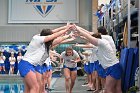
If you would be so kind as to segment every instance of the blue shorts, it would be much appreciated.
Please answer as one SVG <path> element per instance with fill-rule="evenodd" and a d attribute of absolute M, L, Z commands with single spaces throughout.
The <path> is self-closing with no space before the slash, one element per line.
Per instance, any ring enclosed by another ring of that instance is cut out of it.
<path fill-rule="evenodd" d="M 96 68 L 97 70 L 98 75 L 103 78 L 106 78 L 106 72 L 104 68 L 103 68 L 101 64 L 98 64 Z"/>
<path fill-rule="evenodd" d="M 4 63 L 0 63 L 0 66 L 5 66 L 5 64 Z"/>
<path fill-rule="evenodd" d="M 95 63 L 89 63 L 89 67 L 90 73 L 93 73 L 95 70 Z"/>
<path fill-rule="evenodd" d="M 87 74 L 91 74 L 90 65 L 88 64 L 87 66 L 85 63 L 84 68 L 84 70 Z"/>
<path fill-rule="evenodd" d="M 35 67 L 35 71 L 41 74 L 43 74 L 43 66 L 38 65 L 36 66 Z"/>
<path fill-rule="evenodd" d="M 121 63 L 118 63 L 114 65 L 107 68 L 106 71 L 106 76 L 108 76 L 109 75 L 117 80 L 121 79 L 123 70 L 122 69 L 121 65 L 119 64 Z"/>
<path fill-rule="evenodd" d="M 22 59 L 19 63 L 18 67 L 20 75 L 22 76 L 20 77 L 24 77 L 31 71 L 35 72 L 35 66 L 31 64 L 27 61 L 23 60 Z"/>
<path fill-rule="evenodd" d="M 45 73 L 48 69 L 47 65 L 43 65 L 43 73 Z"/>
<path fill-rule="evenodd" d="M 51 65 L 47 66 L 48 65 L 43 65 L 43 73 L 47 71 L 48 71 L 52 70 L 52 66 Z"/>
<path fill-rule="evenodd" d="M 99 61 L 98 60 L 94 62 L 95 68 L 96 72 L 97 70 L 98 65 L 99 67 Z"/>
<path fill-rule="evenodd" d="M 77 67 L 73 68 L 70 68 L 64 65 L 63 68 L 67 68 L 71 71 L 77 71 Z"/>
<path fill-rule="evenodd" d="M 94 63 L 90 63 L 89 65 L 90 69 L 91 74 L 92 73 L 97 70 L 97 66 L 99 65 L 99 61 L 97 60 L 98 61 L 94 61 Z"/>

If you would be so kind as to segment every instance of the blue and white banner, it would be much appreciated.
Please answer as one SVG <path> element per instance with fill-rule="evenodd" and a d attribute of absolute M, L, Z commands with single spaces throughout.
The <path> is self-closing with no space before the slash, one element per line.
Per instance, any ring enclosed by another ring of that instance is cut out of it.
<path fill-rule="evenodd" d="M 75 23 L 78 23 L 79 21 L 79 0 L 9 0 L 9 8 L 8 23 L 66 23 L 68 21 Z"/>

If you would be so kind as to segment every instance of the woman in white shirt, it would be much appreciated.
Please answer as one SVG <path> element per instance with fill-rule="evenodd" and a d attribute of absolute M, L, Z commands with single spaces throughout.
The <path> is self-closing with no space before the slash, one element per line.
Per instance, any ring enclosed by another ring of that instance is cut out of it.
<path fill-rule="evenodd" d="M 22 59 L 23 57 L 21 52 L 19 52 L 17 58 L 17 62 L 19 63 Z"/>
<path fill-rule="evenodd" d="M 87 91 L 94 91 L 94 90 L 98 91 L 100 87 L 99 84 L 100 86 L 99 81 L 98 77 L 99 78 L 98 76 L 97 69 L 98 63 L 99 65 L 98 59 L 96 55 L 96 53 L 98 50 L 98 48 L 92 44 L 88 42 L 89 43 L 83 44 L 75 44 L 75 46 L 80 47 L 86 50 L 86 53 L 90 54 L 89 55 L 88 60 L 89 58 L 89 62 L 84 65 L 84 68 L 89 77 L 89 80 L 91 80 L 91 84 L 90 82 L 89 87 L 90 89 Z"/>
<path fill-rule="evenodd" d="M 0 71 L 3 71 L 1 70 L 5 71 L 5 66 L 4 62 L 6 58 L 3 54 L 3 52 L 0 52 Z"/>
<path fill-rule="evenodd" d="M 83 29 L 83 27 L 81 30 L 81 27 L 76 26 L 72 29 L 76 29 L 76 32 L 77 30 L 80 34 L 81 35 L 85 37 L 90 43 L 98 47 L 97 58 L 98 56 L 99 61 L 103 67 L 105 70 L 106 68 L 106 80 L 105 89 L 105 93 L 122 93 L 121 86 L 121 82 L 122 68 L 120 64 L 119 65 L 119 61 L 116 56 L 113 50 L 113 49 L 108 41 L 104 39 L 101 39 L 101 35 L 100 34 L 96 34 L 96 38 L 92 36 Z"/>
<path fill-rule="evenodd" d="M 57 38 L 59 36 L 60 36 L 68 31 L 71 27 L 71 25 L 68 26 L 64 26 L 53 30 L 47 29 L 43 29 L 40 34 L 33 36 L 32 40 L 31 41 L 23 58 L 24 59 L 20 61 L 19 66 L 19 70 L 21 77 L 23 77 L 24 84 L 25 86 L 25 91 L 23 92 L 28 93 L 40 93 L 41 91 L 40 92 L 40 87 L 37 79 L 39 78 L 37 76 L 36 78 L 35 67 L 35 66 L 40 65 L 40 67 L 49 56 L 49 51 L 50 47 L 58 43 L 59 41 L 60 43 L 60 40 L 64 39 L 63 35 L 62 38 L 58 40 L 59 39 L 54 39 Z M 38 76 L 41 77 L 41 76 L 42 75 Z"/>
<path fill-rule="evenodd" d="M 65 82 L 66 93 L 72 93 L 72 90 L 74 86 L 76 77 L 77 77 L 77 62 L 80 62 L 80 58 L 77 52 L 70 47 L 67 47 L 65 51 L 61 53 L 61 58 L 60 63 L 64 63 L 64 67 L 63 65 L 64 70 Z"/>
<path fill-rule="evenodd" d="M 22 54 L 23 53 L 19 52 L 17 58 L 17 59 L 18 65 L 19 63 L 23 58 Z M 19 73 L 19 69 L 17 73 L 18 75 Z"/>
<path fill-rule="evenodd" d="M 11 56 L 9 57 L 10 67 L 10 74 L 14 74 L 14 70 L 16 59 L 14 55 L 14 52 L 11 52 Z"/>
<path fill-rule="evenodd" d="M 59 55 L 57 54 L 53 51 L 49 50 L 48 53 L 49 51 L 48 55 L 49 57 L 47 58 L 46 56 L 46 60 L 45 60 L 43 65 L 39 65 L 39 63 L 35 68 L 37 80 L 40 87 L 40 92 L 41 93 L 43 93 L 41 91 L 44 91 L 45 89 L 44 81 L 45 83 L 47 79 L 48 87 L 46 88 L 50 91 L 51 91 L 50 86 L 52 74 L 52 69 L 51 71 L 52 68 L 51 63 L 54 63 L 52 61 L 54 60 L 55 61 L 52 57 L 52 55 Z M 57 44 L 54 45 L 54 44 L 51 45 L 49 49 L 52 49 L 58 45 L 58 44 L 68 42 L 74 40 L 74 37 L 73 39 L 72 34 L 68 34 L 70 35 L 64 35 L 66 36 L 62 35 L 53 40 L 58 42 L 57 43 Z M 45 76 L 46 80 L 42 80 L 42 78 L 44 78 Z M 68 37 L 72 37 L 68 39 L 67 40 Z M 47 44 L 49 44 L 48 42 Z M 49 60 L 47 59 L 49 58 Z M 50 59 L 51 57 L 51 61 Z M 47 63 L 48 61 L 48 65 Z"/>
<path fill-rule="evenodd" d="M 43 73 L 44 71 L 43 76 L 43 84 L 44 82 L 43 86 L 44 90 L 47 89 L 49 91 L 51 91 L 50 87 L 52 75 L 52 70 L 51 61 L 50 57 L 48 58 L 47 58 L 43 66 L 43 71 L 44 69 Z"/>

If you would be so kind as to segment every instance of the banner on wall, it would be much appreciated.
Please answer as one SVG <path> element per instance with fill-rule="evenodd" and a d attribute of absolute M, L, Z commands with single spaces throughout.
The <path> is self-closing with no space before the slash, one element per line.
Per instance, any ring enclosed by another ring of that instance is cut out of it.
<path fill-rule="evenodd" d="M 79 21 L 79 0 L 9 0 L 9 8 L 8 23 L 65 23 L 69 21 L 69 22 L 78 23 Z"/>

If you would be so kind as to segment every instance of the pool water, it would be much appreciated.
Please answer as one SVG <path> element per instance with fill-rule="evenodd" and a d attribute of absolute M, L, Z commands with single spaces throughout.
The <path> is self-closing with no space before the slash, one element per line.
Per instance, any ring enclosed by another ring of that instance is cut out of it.
<path fill-rule="evenodd" d="M 22 84 L 0 84 L 0 93 L 23 93 L 24 87 L 24 85 Z"/>
<path fill-rule="evenodd" d="M 23 93 L 24 90 L 24 86 L 22 78 L 18 75 L 13 75 L 15 74 L 11 75 L 3 74 L 4 75 L 0 74 L 0 93 Z M 58 77 L 59 79 L 60 75 L 60 72 L 55 72 L 53 75 L 53 77 L 51 83 L 51 87 L 52 89 L 54 85 Z"/>

